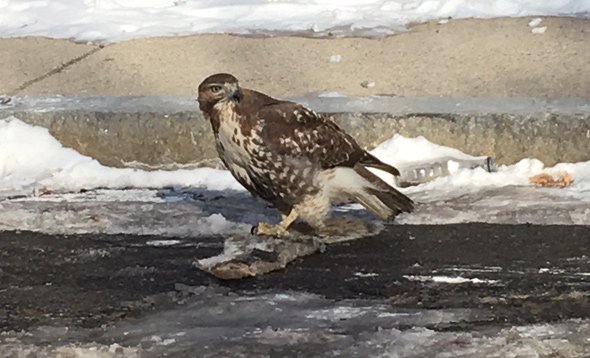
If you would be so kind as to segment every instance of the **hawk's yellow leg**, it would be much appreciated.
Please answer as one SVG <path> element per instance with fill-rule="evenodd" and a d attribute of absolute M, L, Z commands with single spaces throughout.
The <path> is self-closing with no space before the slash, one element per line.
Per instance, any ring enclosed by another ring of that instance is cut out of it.
<path fill-rule="evenodd" d="M 289 226 L 298 218 L 298 213 L 292 208 L 288 216 L 282 215 L 282 218 L 281 222 L 275 225 L 262 222 L 258 223 L 254 230 L 255 234 L 259 235 L 274 236 L 287 236 Z"/>

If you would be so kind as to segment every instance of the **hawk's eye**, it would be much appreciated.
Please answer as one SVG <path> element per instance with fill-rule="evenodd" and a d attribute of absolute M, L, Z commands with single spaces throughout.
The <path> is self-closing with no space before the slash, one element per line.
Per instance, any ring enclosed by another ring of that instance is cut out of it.
<path fill-rule="evenodd" d="M 210 86 L 209 88 L 212 92 L 216 93 L 221 91 L 222 89 L 222 87 L 218 85 L 212 85 L 214 86 Z"/>

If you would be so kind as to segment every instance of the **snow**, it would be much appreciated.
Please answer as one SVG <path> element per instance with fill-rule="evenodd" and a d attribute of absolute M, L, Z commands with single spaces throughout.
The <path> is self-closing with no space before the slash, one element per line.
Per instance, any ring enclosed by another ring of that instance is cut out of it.
<path fill-rule="evenodd" d="M 440 283 L 453 284 L 462 284 L 466 283 L 479 284 L 495 284 L 499 281 L 494 280 L 475 278 L 468 278 L 457 276 L 453 277 L 449 276 L 435 276 L 413 275 L 404 275 L 403 277 L 411 281 L 428 282 Z"/>
<path fill-rule="evenodd" d="M 473 159 L 474 157 L 464 153 L 457 149 L 438 145 L 429 141 L 423 137 L 409 138 L 396 134 L 392 138 L 382 143 L 374 149 L 371 153 L 388 163 L 398 166 L 402 166 L 409 163 L 428 161 L 434 159 L 449 157 L 459 159 Z"/>
<path fill-rule="evenodd" d="M 178 240 L 150 240 L 146 242 L 146 245 L 151 246 L 157 247 L 174 246 L 182 243 L 182 241 Z"/>
<path fill-rule="evenodd" d="M 333 55 L 332 54 L 329 58 L 329 62 L 333 63 L 337 63 L 341 62 L 342 58 L 342 56 L 337 54 Z"/>
<path fill-rule="evenodd" d="M 542 27 L 535 27 L 530 31 L 534 34 L 541 34 L 545 33 L 545 32 L 547 28 L 548 27 L 544 26 Z"/>
<path fill-rule="evenodd" d="M 543 172 L 555 175 L 566 172 L 570 173 L 574 177 L 574 182 L 570 187 L 560 190 L 560 194 L 571 195 L 583 200 L 590 200 L 590 162 L 568 163 L 561 163 L 547 169 L 542 162 L 536 159 L 526 158 L 512 165 L 500 165 L 495 172 L 489 172 L 481 168 L 472 169 L 462 168 L 448 168 L 452 175 L 441 177 L 427 183 L 406 189 L 407 194 L 428 192 L 428 194 L 452 196 L 484 189 L 515 186 L 530 186 L 529 177 Z M 402 169 L 407 166 L 414 166 L 416 162 L 425 165 L 429 163 L 445 162 L 451 158 L 456 162 L 481 160 L 486 157 L 471 156 L 453 148 L 443 146 L 430 142 L 424 137 L 407 138 L 397 134 L 390 139 L 384 142 L 371 152 L 385 162 L 393 165 Z M 381 174 L 382 178 L 394 185 L 393 178 L 388 175 Z"/>
<path fill-rule="evenodd" d="M 51 233 L 129 233 L 159 235 L 166 237 L 195 237 L 207 235 L 231 235 L 248 233 L 252 225 L 260 221 L 275 221 L 277 212 L 249 195 L 227 171 L 204 168 L 167 171 L 147 171 L 135 169 L 106 167 L 96 161 L 62 145 L 44 128 L 27 124 L 13 117 L 0 120 L 0 230 L 30 230 Z M 552 224 L 587 224 L 590 220 L 590 162 L 562 163 L 548 169 L 537 159 L 524 159 L 513 165 L 501 166 L 492 174 L 481 168 L 474 169 L 456 168 L 450 174 L 420 185 L 401 189 L 419 204 L 413 213 L 400 215 L 395 221 L 408 224 L 442 224 L 472 222 Z M 480 158 L 471 156 L 455 149 L 434 144 L 422 137 L 410 138 L 396 135 L 376 148 L 372 154 L 402 169 L 416 163 L 427 164 L 454 158 L 455 162 Z M 529 183 L 529 177 L 542 172 L 553 174 L 569 172 L 574 180 L 573 185 L 562 189 L 536 188 Z M 364 218 L 373 219 L 358 204 L 336 209 Z M 378 173 L 391 184 L 396 185 L 391 175 Z"/>
<path fill-rule="evenodd" d="M 375 277 L 379 276 L 379 274 L 371 272 L 367 273 L 361 272 L 356 272 L 355 271 L 354 276 L 363 278 L 370 277 Z"/>
<path fill-rule="evenodd" d="M 334 91 L 321 91 L 313 93 L 310 95 L 314 95 L 320 98 L 341 98 L 345 97 L 344 95 L 338 92 Z"/>
<path fill-rule="evenodd" d="M 528 26 L 533 28 L 538 26 L 542 21 L 542 19 L 540 18 L 535 18 L 529 22 L 528 25 Z"/>
<path fill-rule="evenodd" d="M 44 36 L 55 38 L 72 38 L 82 41 L 106 40 L 117 41 L 140 37 L 171 36 L 205 33 L 254 33 L 267 31 L 311 31 L 318 34 L 360 30 L 371 29 L 369 34 L 382 35 L 403 31 L 405 24 L 433 19 L 464 18 L 475 17 L 484 18 L 508 16 L 575 15 L 590 11 L 590 0 L 565 0 L 543 1 L 519 0 L 508 1 L 504 0 L 308 0 L 275 1 L 263 0 L 236 1 L 232 0 L 142 0 L 0 0 L 0 7 L 0 37 Z"/>
<path fill-rule="evenodd" d="M 226 171 L 207 168 L 171 171 L 144 171 L 135 169 L 106 167 L 90 157 L 84 156 L 70 148 L 63 147 L 60 142 L 50 135 L 46 128 L 29 125 L 13 117 L 0 120 L 0 195 L 50 191 L 55 192 L 97 188 L 126 188 L 131 187 L 158 188 L 168 186 L 181 186 L 204 187 L 214 190 L 244 190 Z"/>

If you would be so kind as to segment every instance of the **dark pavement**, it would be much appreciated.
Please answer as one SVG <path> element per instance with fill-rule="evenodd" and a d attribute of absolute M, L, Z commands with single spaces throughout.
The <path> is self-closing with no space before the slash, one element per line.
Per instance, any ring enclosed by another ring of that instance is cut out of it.
<path fill-rule="evenodd" d="M 194 267 L 193 260 L 214 255 L 223 249 L 223 238 L 183 240 L 181 244 L 161 247 L 145 244 L 159 237 L 123 235 L 82 235 L 56 236 L 27 232 L 0 232 L 0 327 L 2 331 L 27 329 L 47 325 L 61 325 L 91 328 L 114 323 L 176 305 L 180 298 L 191 294 L 185 287 L 216 286 L 235 294 L 251 292 L 306 292 L 318 294 L 330 299 L 376 299 L 399 308 L 435 309 L 476 308 L 485 314 L 468 322 L 436 325 L 429 329 L 445 330 L 557 321 L 568 318 L 590 318 L 590 226 L 558 226 L 462 224 L 438 226 L 393 225 L 377 236 L 329 246 L 325 252 L 294 260 L 285 270 L 250 279 L 223 282 Z M 466 282 L 447 283 L 452 279 Z"/>

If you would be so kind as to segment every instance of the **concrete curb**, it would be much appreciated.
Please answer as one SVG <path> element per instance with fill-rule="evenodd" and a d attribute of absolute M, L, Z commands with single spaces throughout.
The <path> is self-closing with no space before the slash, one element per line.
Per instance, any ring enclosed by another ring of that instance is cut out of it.
<path fill-rule="evenodd" d="M 358 140 L 360 144 L 370 149 L 397 133 L 410 137 L 422 135 L 433 142 L 457 148 L 470 154 L 492 156 L 501 164 L 513 163 L 525 157 L 539 158 L 548 166 L 560 162 L 573 162 L 590 160 L 590 102 L 580 99 L 565 98 L 551 101 L 535 98 L 466 98 L 394 97 L 310 97 L 294 99 L 332 118 Z M 0 118 L 14 116 L 28 123 L 44 126 L 62 143 L 109 166 L 126 166 L 148 168 L 170 168 L 218 165 L 209 124 L 201 115 L 193 98 L 185 97 L 130 97 L 27 96 L 15 97 L 6 105 L 0 107 Z"/>

